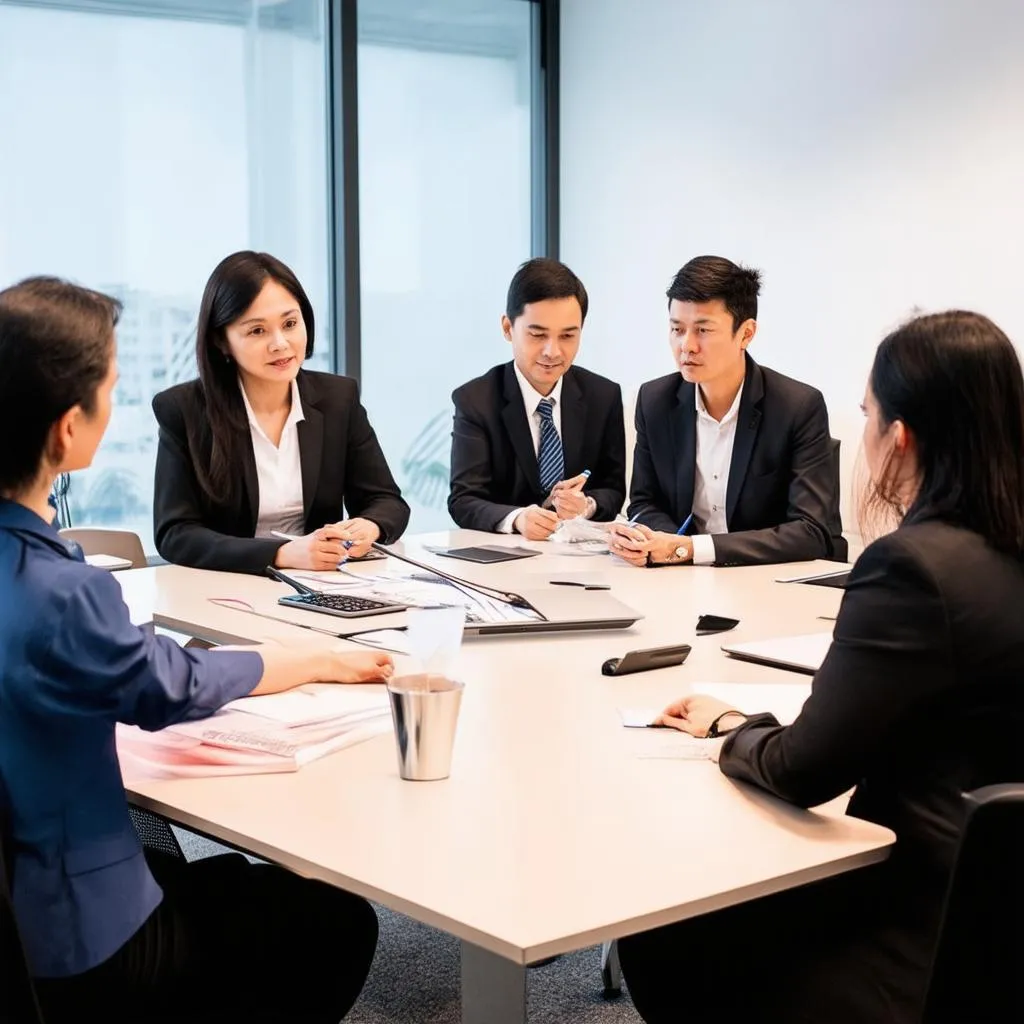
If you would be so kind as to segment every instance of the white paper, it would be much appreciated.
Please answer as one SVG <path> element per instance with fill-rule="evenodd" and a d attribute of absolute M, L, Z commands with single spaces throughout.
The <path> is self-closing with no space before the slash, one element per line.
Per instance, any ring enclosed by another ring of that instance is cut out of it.
<path fill-rule="evenodd" d="M 631 728 L 644 728 L 651 727 L 660 714 L 658 710 L 650 708 L 620 708 L 619 713 L 624 727 Z"/>
<path fill-rule="evenodd" d="M 659 731 L 655 734 L 639 748 L 636 757 L 642 759 L 710 760 L 712 751 L 718 745 L 715 740 L 698 739 L 682 732 L 672 730 L 666 733 Z"/>
<path fill-rule="evenodd" d="M 360 684 L 345 685 L 331 684 L 308 684 L 291 690 L 274 694 L 236 699 L 225 705 L 225 709 L 243 712 L 290 727 L 330 721 L 371 712 L 388 712 L 388 698 L 383 686 Z"/>

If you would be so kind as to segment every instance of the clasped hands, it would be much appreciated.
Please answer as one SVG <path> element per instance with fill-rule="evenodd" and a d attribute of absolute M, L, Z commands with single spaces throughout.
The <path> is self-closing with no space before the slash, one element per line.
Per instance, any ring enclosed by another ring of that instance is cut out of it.
<path fill-rule="evenodd" d="M 294 568 L 318 571 L 334 570 L 345 558 L 358 558 L 365 554 L 380 536 L 380 529 L 374 522 L 363 518 L 353 518 L 332 524 L 327 524 L 319 529 L 298 539 L 283 544 L 278 550 L 273 564 L 279 568 Z"/>
<path fill-rule="evenodd" d="M 525 509 L 517 516 L 513 525 L 514 530 L 529 540 L 545 540 L 553 533 L 561 520 L 568 520 L 585 514 L 587 509 L 587 498 L 583 491 L 583 487 L 588 478 L 588 474 L 580 474 L 575 477 L 557 482 L 553 487 L 544 505 L 551 504 L 551 508 L 532 505 Z"/>
<path fill-rule="evenodd" d="M 692 538 L 653 530 L 642 524 L 615 522 L 609 525 L 608 536 L 609 551 L 633 565 L 640 566 L 651 564 L 679 564 L 692 561 L 693 553 Z M 680 548 L 685 548 L 683 556 L 676 556 L 675 551 Z"/>

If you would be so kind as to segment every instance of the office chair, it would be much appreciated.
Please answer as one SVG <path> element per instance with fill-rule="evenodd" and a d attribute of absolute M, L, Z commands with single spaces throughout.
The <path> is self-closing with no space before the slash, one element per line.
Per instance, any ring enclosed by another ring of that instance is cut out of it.
<path fill-rule="evenodd" d="M 832 555 L 830 560 L 841 562 L 847 562 L 849 555 L 849 545 L 843 534 L 843 530 L 840 510 L 840 515 L 835 521 L 828 524 L 832 543 Z M 841 464 L 841 441 L 830 437 L 830 453 L 833 465 L 835 484 L 833 499 L 836 508 L 841 510 L 840 468 Z"/>
<path fill-rule="evenodd" d="M 988 786 L 964 795 L 966 813 L 944 909 L 922 1024 L 1006 1024 L 1024 1019 L 1024 989 L 1017 973 L 1024 962 L 1024 782 Z"/>
<path fill-rule="evenodd" d="M 13 850 L 6 794 L 0 779 L 0 976 L 3 980 L 0 986 L 0 1020 L 12 1024 L 44 1024 L 22 944 L 14 911 L 11 890 L 13 875 Z"/>
<path fill-rule="evenodd" d="M 61 529 L 60 534 L 63 538 L 77 542 L 81 547 L 85 555 L 97 555 L 102 554 L 125 559 L 130 562 L 132 568 L 145 568 L 147 564 L 144 548 L 138 535 L 129 531 L 85 528 Z"/>

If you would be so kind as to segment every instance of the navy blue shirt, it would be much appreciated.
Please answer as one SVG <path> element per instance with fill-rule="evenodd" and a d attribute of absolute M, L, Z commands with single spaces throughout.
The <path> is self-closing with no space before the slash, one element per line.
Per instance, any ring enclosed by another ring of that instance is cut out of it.
<path fill-rule="evenodd" d="M 230 700 L 249 694 L 263 674 L 262 658 L 255 652 L 212 652 L 182 648 L 168 637 L 154 636 L 132 624 L 117 581 L 109 572 L 85 564 L 80 548 L 24 506 L 0 498 L 0 790 L 10 816 L 14 843 L 13 903 L 30 965 L 35 976 L 77 975 L 108 958 L 130 938 L 159 903 L 162 894 L 148 870 L 130 820 L 115 745 L 115 724 L 120 721 L 154 731 L 175 722 L 205 718 Z"/>

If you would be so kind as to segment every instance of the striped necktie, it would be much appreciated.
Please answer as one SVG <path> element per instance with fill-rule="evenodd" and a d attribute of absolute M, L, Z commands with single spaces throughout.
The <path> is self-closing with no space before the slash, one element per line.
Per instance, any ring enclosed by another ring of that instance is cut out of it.
<path fill-rule="evenodd" d="M 553 398 L 543 398 L 538 405 L 537 411 L 541 418 L 538 457 L 540 487 L 545 493 L 549 492 L 555 483 L 562 479 L 564 472 L 564 460 L 562 443 L 553 421 Z"/>

